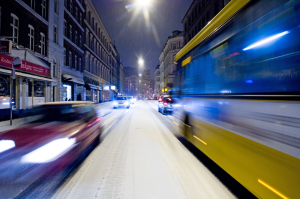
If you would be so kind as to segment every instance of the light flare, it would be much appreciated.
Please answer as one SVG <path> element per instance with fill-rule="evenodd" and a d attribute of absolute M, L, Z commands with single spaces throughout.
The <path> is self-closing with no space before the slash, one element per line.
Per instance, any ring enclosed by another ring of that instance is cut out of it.
<path fill-rule="evenodd" d="M 15 142 L 12 140 L 0 140 L 0 153 L 8 150 L 15 147 Z"/>

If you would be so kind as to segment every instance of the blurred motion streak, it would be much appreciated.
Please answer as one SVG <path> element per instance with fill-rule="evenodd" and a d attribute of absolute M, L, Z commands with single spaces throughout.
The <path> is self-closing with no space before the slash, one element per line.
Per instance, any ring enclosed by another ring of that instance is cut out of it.
<path fill-rule="evenodd" d="M 267 184 L 259 179 L 258 178 L 258 182 L 269 189 L 273 192 L 279 196 L 284 199 L 288 199 L 288 198 L 279 192 L 278 191 Z"/>
<path fill-rule="evenodd" d="M 192 136 L 204 144 L 206 145 L 208 144 L 196 136 L 194 135 Z"/>

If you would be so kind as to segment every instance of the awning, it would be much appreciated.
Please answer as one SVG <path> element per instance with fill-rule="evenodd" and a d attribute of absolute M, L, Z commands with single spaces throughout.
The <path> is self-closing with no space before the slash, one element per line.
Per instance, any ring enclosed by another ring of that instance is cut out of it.
<path fill-rule="evenodd" d="M 76 78 L 70 75 L 64 74 L 63 73 L 63 77 L 66 79 L 68 80 L 66 81 L 70 81 L 78 84 L 84 85 L 84 81 L 82 79 Z"/>
<path fill-rule="evenodd" d="M 95 85 L 91 84 L 87 84 L 89 85 L 91 89 L 98 90 L 99 90 L 99 87 Z"/>
<path fill-rule="evenodd" d="M 49 81 L 55 82 L 55 80 L 49 78 L 37 76 L 25 73 L 19 72 L 15 72 L 16 77 L 17 76 L 26 77 L 38 80 Z M 11 74 L 11 70 L 4 69 L 0 68 L 0 72 L 9 74 L 9 75 Z"/>

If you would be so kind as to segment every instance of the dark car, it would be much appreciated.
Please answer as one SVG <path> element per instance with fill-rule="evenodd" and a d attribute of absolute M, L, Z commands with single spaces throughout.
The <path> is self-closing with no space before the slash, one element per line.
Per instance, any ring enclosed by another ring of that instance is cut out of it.
<path fill-rule="evenodd" d="M 25 124 L 15 129 L 4 132 L 0 134 L 0 185 L 1 183 L 0 196 L 7 198 L 13 198 L 21 191 L 37 180 L 50 174 L 60 172 L 76 160 L 90 146 L 94 143 L 98 145 L 100 137 L 101 131 L 100 119 L 89 102 L 59 102 L 47 103 L 31 110 L 31 116 L 35 121 Z"/>
<path fill-rule="evenodd" d="M 158 112 L 162 112 L 160 113 L 165 114 L 168 112 L 172 112 L 173 110 L 173 105 L 172 107 L 173 101 L 171 97 L 172 96 L 165 96 L 159 101 L 158 102 Z"/>

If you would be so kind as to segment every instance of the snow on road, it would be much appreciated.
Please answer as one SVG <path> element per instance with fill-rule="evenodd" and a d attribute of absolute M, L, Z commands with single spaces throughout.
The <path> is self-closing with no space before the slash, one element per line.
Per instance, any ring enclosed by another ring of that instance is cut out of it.
<path fill-rule="evenodd" d="M 54 194 L 53 198 L 68 198 L 72 199 L 79 198 L 149 198 L 203 198 L 207 199 L 212 198 L 236 198 L 219 181 L 216 177 L 207 170 L 177 139 L 159 117 L 168 117 L 159 115 L 154 102 L 147 102 L 139 101 L 127 110 L 115 110 L 107 116 L 107 121 L 120 119 L 116 125 L 105 137 L 103 141 L 87 158 L 67 181 Z"/>

